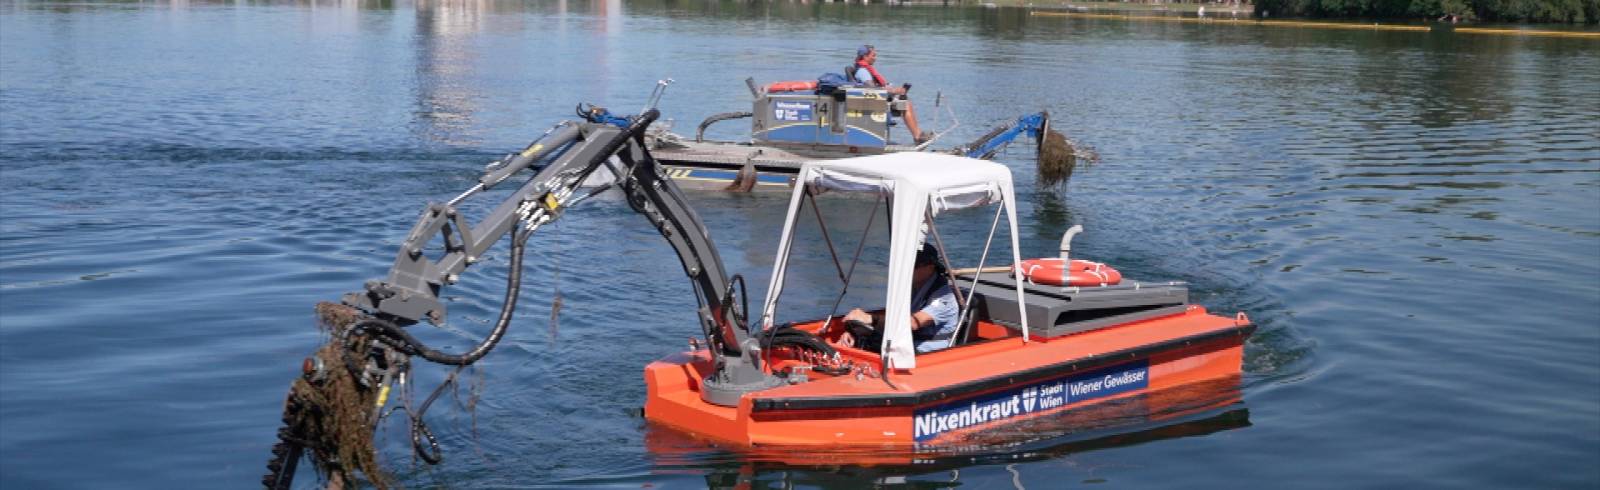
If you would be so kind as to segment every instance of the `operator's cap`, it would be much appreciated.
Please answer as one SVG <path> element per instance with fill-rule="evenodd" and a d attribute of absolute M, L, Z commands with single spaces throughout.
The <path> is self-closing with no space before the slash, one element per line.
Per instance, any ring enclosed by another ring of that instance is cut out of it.
<path fill-rule="evenodd" d="M 866 56 L 872 52 L 875 48 L 871 45 L 862 45 L 857 52 L 857 59 L 862 58 Z"/>

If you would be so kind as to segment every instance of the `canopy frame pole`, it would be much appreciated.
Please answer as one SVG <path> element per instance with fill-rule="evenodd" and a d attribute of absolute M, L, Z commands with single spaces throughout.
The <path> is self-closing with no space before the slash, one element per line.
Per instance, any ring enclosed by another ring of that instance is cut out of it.
<path fill-rule="evenodd" d="M 775 258 L 774 269 L 772 276 L 769 280 L 769 288 L 766 300 L 763 305 L 762 320 L 763 329 L 771 327 L 775 313 L 776 303 L 780 300 L 786 281 L 787 266 L 792 254 L 793 237 L 797 231 L 795 225 L 798 218 L 799 206 L 803 205 L 801 194 L 805 189 L 797 189 L 796 193 L 792 195 L 779 245 L 779 249 Z M 795 186 L 810 186 L 808 178 L 812 169 L 808 166 L 802 168 L 795 182 Z"/>
<path fill-rule="evenodd" d="M 823 236 L 827 245 L 837 271 L 838 275 L 842 282 L 848 283 L 845 272 L 839 262 L 838 256 L 836 252 L 826 225 L 822 216 L 812 188 L 808 186 L 805 190 L 805 194 L 813 210 Z"/>
<path fill-rule="evenodd" d="M 940 260 L 944 266 L 946 279 L 949 285 L 953 288 L 955 284 L 955 278 L 951 271 L 952 267 L 940 235 L 934 222 L 934 214 L 932 208 L 931 198 L 925 209 L 925 221 L 934 240 L 935 249 L 938 254 Z M 958 308 L 964 315 L 967 310 L 967 300 L 957 293 Z"/>
<path fill-rule="evenodd" d="M 874 207 L 869 213 L 869 220 L 860 238 L 851 263 L 844 277 L 844 284 L 835 302 L 831 308 L 828 316 L 820 330 L 822 332 L 827 332 L 837 314 L 837 310 L 847 292 L 855 269 L 858 263 L 868 236 L 875 222 L 876 214 L 880 203 L 884 201 L 881 195 L 874 199 Z M 813 197 L 811 206 L 816 207 L 815 199 Z"/>
<path fill-rule="evenodd" d="M 971 300 L 975 294 L 976 288 L 983 272 L 987 257 L 990 251 L 1000 217 L 1004 209 L 1003 206 L 997 206 L 995 215 L 991 225 L 991 229 L 985 243 L 983 251 L 974 274 L 973 286 L 968 292 L 963 304 L 970 304 Z M 969 319 L 973 318 L 972 309 L 966 308 L 957 322 L 957 327 L 952 336 L 952 342 L 961 335 L 961 331 L 966 325 Z"/>
<path fill-rule="evenodd" d="M 1009 219 L 1011 231 L 1010 237 L 1013 254 L 1013 274 L 1019 317 L 1022 326 L 1023 344 L 1031 342 L 1029 323 L 1026 311 L 1025 295 L 1023 289 L 1023 280 L 1021 272 L 1018 268 L 1021 262 L 1018 232 L 1016 224 L 1014 198 L 1014 194 L 1007 197 L 1005 204 Z"/>

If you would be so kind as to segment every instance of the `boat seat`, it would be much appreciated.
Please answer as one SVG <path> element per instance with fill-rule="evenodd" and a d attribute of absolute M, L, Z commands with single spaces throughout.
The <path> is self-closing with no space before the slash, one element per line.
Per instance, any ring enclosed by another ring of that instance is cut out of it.
<path fill-rule="evenodd" d="M 971 343 L 975 337 L 974 332 L 977 330 L 979 321 L 987 319 L 987 312 L 983 309 L 984 303 L 974 301 L 975 304 L 969 304 L 966 310 L 977 310 L 969 312 L 964 310 L 960 313 L 967 318 L 966 324 L 962 325 L 951 344 L 951 348 Z M 968 292 L 957 287 L 958 294 L 964 295 Z"/>

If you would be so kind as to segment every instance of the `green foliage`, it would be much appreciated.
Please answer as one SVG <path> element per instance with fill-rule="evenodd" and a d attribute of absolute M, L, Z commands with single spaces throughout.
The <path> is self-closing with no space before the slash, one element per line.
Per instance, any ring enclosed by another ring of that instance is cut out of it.
<path fill-rule="evenodd" d="M 1472 20 L 1476 18 L 1476 14 L 1468 0 L 1411 0 L 1404 17 L 1420 17 L 1435 18 L 1452 15 L 1464 20 Z"/>
<path fill-rule="evenodd" d="M 1255 0 L 1256 15 L 1268 15 L 1276 17 L 1395 18 L 1436 18 L 1453 15 L 1465 20 L 1481 19 L 1490 21 L 1588 23 L 1600 22 L 1600 0 Z"/>

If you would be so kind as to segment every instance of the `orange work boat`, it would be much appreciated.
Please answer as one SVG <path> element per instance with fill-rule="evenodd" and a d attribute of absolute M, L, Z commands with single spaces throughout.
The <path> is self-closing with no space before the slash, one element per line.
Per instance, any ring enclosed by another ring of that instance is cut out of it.
<path fill-rule="evenodd" d="M 337 329 L 326 345 L 302 364 L 303 377 L 292 386 L 265 481 L 272 488 L 291 488 L 296 463 L 308 448 L 319 468 L 345 484 L 372 468 L 347 445 L 373 433 L 351 420 L 381 424 L 391 389 L 404 388 L 413 359 L 462 368 L 483 359 L 503 338 L 515 314 L 526 242 L 537 230 L 604 190 L 615 188 L 672 246 L 697 295 L 702 338 L 691 340 L 691 350 L 647 365 L 645 418 L 657 424 L 721 445 L 748 448 L 825 447 L 888 457 L 868 461 L 890 463 L 1008 434 L 984 429 L 1028 419 L 1103 430 L 1095 414 L 1148 407 L 1146 422 L 1163 423 L 1237 399 L 1236 388 L 1208 398 L 1202 385 L 1238 385 L 1244 340 L 1255 330 L 1243 315 L 1220 317 L 1189 303 L 1186 284 L 1130 281 L 1112 266 L 1068 258 L 1076 227 L 1064 234 L 1059 258 L 1022 260 L 1010 170 L 994 162 L 947 154 L 907 151 L 805 164 L 799 168 L 760 315 L 751 316 L 742 275 L 728 276 L 706 226 L 645 144 L 646 129 L 660 116 L 654 108 L 625 119 L 592 107 L 581 111 L 585 122 L 559 124 L 522 151 L 488 166 L 476 185 L 446 203 L 430 203 L 402 243 L 387 277 L 318 309 L 321 319 Z M 421 321 L 444 322 L 447 299 L 439 293 L 508 234 L 511 239 L 505 300 L 490 332 L 470 349 L 454 354 L 430 346 L 405 330 Z M 474 224 L 455 205 L 542 163 L 535 174 Z M 422 461 L 438 463 L 440 447 L 421 419 L 429 406 L 453 381 L 453 375 L 413 412 L 406 402 L 413 450 Z M 789 278 L 833 280 L 841 281 L 830 310 L 818 313 L 833 295 L 807 301 L 802 287 L 789 288 Z M 1011 266 L 986 268 L 1003 216 L 1009 238 Z M 839 248 L 824 214 L 834 215 L 832 229 L 864 222 L 854 247 Z M 971 269 L 953 269 L 952 254 L 976 254 Z M 838 312 L 845 299 L 886 308 Z M 986 238 L 965 223 L 993 218 Z M 796 237 L 814 221 L 819 237 Z M 792 291 L 781 316 L 778 307 L 786 289 Z M 938 227 L 958 219 L 947 238 Z M 833 268 L 819 264 L 824 245 Z"/>
<path fill-rule="evenodd" d="M 1132 397 L 1171 392 L 1188 385 L 1239 379 L 1244 340 L 1255 330 L 1243 313 L 1221 317 L 1187 301 L 1187 284 L 1176 282 L 1102 281 L 1104 285 L 1080 286 L 1039 283 L 1018 272 L 1018 266 L 984 268 L 1002 219 L 1009 225 L 1011 264 L 1021 264 L 1010 170 L 993 162 L 940 154 L 899 153 L 805 164 L 798 174 L 762 314 L 744 344 L 763 375 L 759 381 L 726 379 L 711 346 L 673 355 L 645 367 L 648 395 L 643 415 L 652 422 L 731 446 L 813 446 L 919 448 L 957 440 L 992 427 Z M 822 199 L 852 199 L 851 194 L 873 200 L 870 214 L 859 214 L 867 205 L 858 197 L 844 208 L 870 230 L 880 214 L 887 216 L 888 266 L 882 281 L 885 307 L 876 326 L 846 321 L 835 310 L 818 319 L 780 324 L 775 320 L 801 218 L 814 216 L 847 289 L 870 232 L 864 230 L 854 258 L 840 257 L 824 222 Z M 919 247 L 934 247 L 958 305 L 954 331 L 931 338 L 914 332 L 913 324 L 927 325 L 926 317 L 911 310 Z M 953 269 L 935 218 L 943 214 L 972 215 L 971 208 L 994 208 L 994 219 L 975 268 Z M 1063 238 L 1061 264 L 1073 264 L 1066 256 L 1076 227 Z"/>

